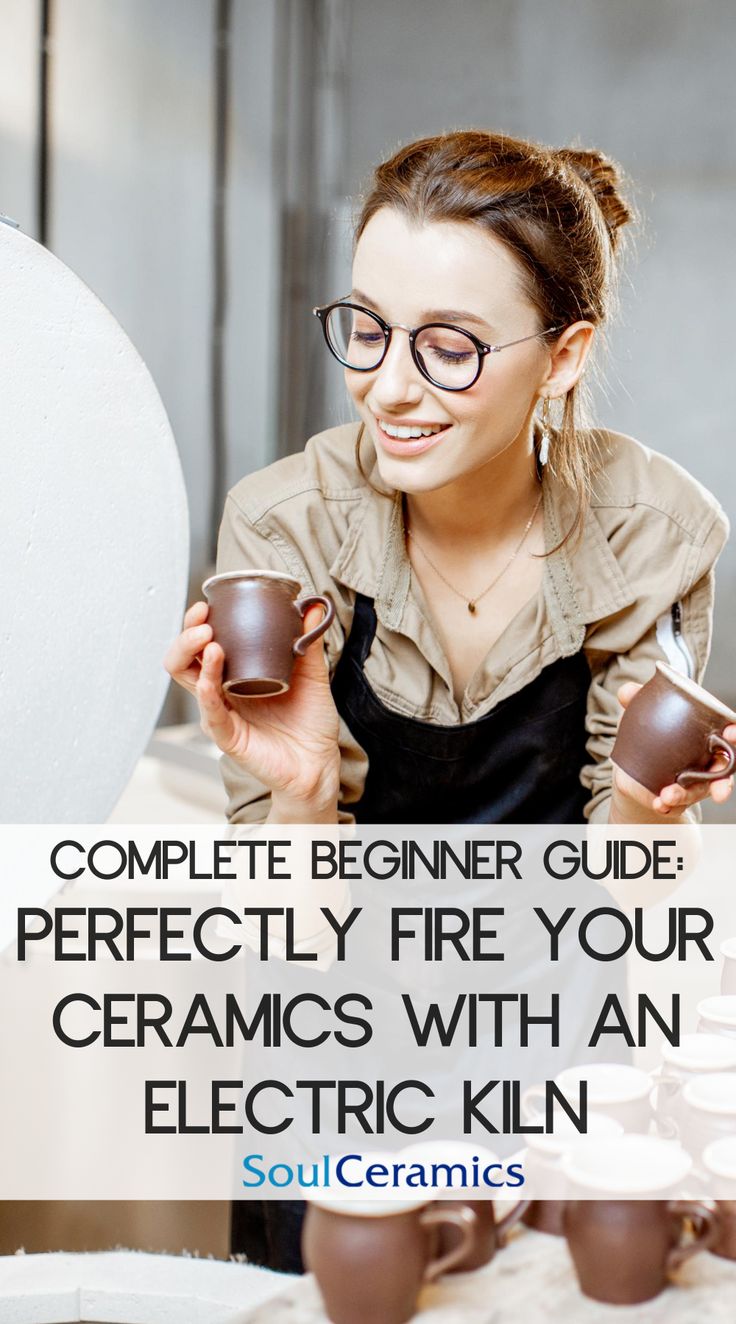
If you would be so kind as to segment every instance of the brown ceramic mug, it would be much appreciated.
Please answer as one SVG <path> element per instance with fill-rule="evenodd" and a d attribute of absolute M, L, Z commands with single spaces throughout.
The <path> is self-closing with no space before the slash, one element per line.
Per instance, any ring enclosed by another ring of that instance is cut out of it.
<path fill-rule="evenodd" d="M 563 1237 L 566 1183 L 560 1167 L 563 1159 L 581 1140 L 581 1135 L 568 1115 L 557 1109 L 553 1114 L 553 1130 L 528 1133 L 525 1166 L 527 1186 L 535 1197 L 522 1217 L 525 1225 L 550 1235 Z M 623 1134 L 623 1127 L 620 1121 L 603 1113 L 588 1112 L 586 1138 L 599 1138 L 614 1137 Z M 544 1124 L 544 1114 L 535 1114 L 529 1119 L 533 1123 Z"/>
<path fill-rule="evenodd" d="M 566 1202 L 562 1200 L 544 1198 L 532 1201 L 523 1218 L 525 1225 L 545 1234 L 560 1237 L 564 1236 L 564 1217 Z"/>
<path fill-rule="evenodd" d="M 669 1273 L 693 1254 L 714 1244 L 718 1229 L 717 1217 L 706 1206 L 696 1201 L 658 1200 L 573 1200 L 567 1202 L 564 1215 L 564 1229 L 582 1292 L 592 1299 L 611 1304 L 632 1305 L 652 1299 L 666 1287 Z M 685 1242 L 687 1219 L 692 1225 L 692 1239 Z"/>
<path fill-rule="evenodd" d="M 335 1324 L 403 1324 L 413 1316 L 421 1286 L 453 1268 L 472 1249 L 477 1227 L 476 1216 L 466 1204 L 446 1207 L 407 1201 L 318 1203 L 312 1200 L 308 1205 L 302 1236 L 302 1252 L 306 1267 L 313 1272 L 321 1291 L 327 1316 Z M 446 1254 L 438 1254 L 439 1234 L 450 1226 L 460 1232 L 459 1244 Z"/>
<path fill-rule="evenodd" d="M 475 1214 L 477 1221 L 476 1235 L 473 1244 L 462 1258 L 452 1265 L 451 1272 L 465 1272 L 485 1266 L 505 1243 L 507 1234 L 522 1218 L 529 1206 L 529 1200 L 519 1200 L 508 1206 L 508 1200 L 499 1198 L 498 1183 L 504 1165 L 492 1151 L 465 1141 L 437 1141 L 416 1141 L 400 1150 L 400 1157 L 409 1165 L 421 1163 L 431 1175 L 438 1209 L 457 1207 L 456 1202 L 460 1201 Z M 461 1234 L 457 1227 L 449 1224 L 440 1230 L 439 1245 L 441 1253 L 449 1252 L 459 1245 Z M 480 1173 L 489 1173 L 489 1181 L 496 1180 L 496 1189 L 482 1182 Z M 472 1173 L 477 1166 L 479 1181 L 472 1185 Z M 507 1211 L 498 1218 L 498 1206 L 504 1206 Z M 476 1198 L 479 1187 L 486 1198 Z"/>
<path fill-rule="evenodd" d="M 211 577 L 202 586 L 209 605 L 208 623 L 212 626 L 214 639 L 224 650 L 223 690 L 235 696 L 253 698 L 277 695 L 288 691 L 295 657 L 304 655 L 308 647 L 325 632 L 334 619 L 334 605 L 325 595 L 298 596 L 301 587 L 297 579 L 271 571 L 229 572 Z M 313 629 L 303 634 L 303 616 L 313 605 L 321 605 L 325 612 L 323 620 Z"/>
<path fill-rule="evenodd" d="M 652 1136 L 627 1134 L 615 1138 L 583 1141 L 561 1161 L 569 1193 L 564 1213 L 564 1228 L 582 1292 L 593 1299 L 612 1304 L 635 1304 L 654 1298 L 667 1284 L 667 1275 L 691 1255 L 714 1244 L 718 1228 L 717 1217 L 701 1202 L 676 1198 L 691 1175 L 692 1157 L 675 1142 Z M 688 1220 L 693 1232 L 687 1241 Z"/>
<path fill-rule="evenodd" d="M 644 685 L 629 704 L 622 717 L 612 755 L 613 762 L 637 782 L 657 796 L 665 786 L 675 783 L 685 786 L 729 776 L 736 765 L 736 751 L 723 737 L 722 730 L 731 723 L 736 723 L 736 714 L 701 686 L 658 660 L 654 677 Z M 726 764 L 715 770 L 706 771 L 715 754 L 725 754 Z"/>
<path fill-rule="evenodd" d="M 732 1260 L 736 1260 L 736 1201 L 716 1200 L 715 1205 L 718 1217 L 719 1228 L 718 1235 L 714 1243 L 710 1248 L 712 1252 L 718 1256 Z"/>
<path fill-rule="evenodd" d="M 718 1237 L 710 1249 L 715 1255 L 736 1261 L 736 1135 L 721 1136 L 707 1146 L 702 1156 L 702 1188 L 709 1199 L 714 1197 L 719 1223 Z"/>

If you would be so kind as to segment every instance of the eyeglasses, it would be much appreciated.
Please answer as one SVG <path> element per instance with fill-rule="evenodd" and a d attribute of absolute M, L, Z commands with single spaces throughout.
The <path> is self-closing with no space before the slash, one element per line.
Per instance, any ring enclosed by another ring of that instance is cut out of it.
<path fill-rule="evenodd" d="M 411 355 L 418 370 L 432 384 L 447 391 L 464 391 L 474 385 L 480 375 L 485 360 L 488 355 L 561 329 L 556 326 L 501 345 L 487 344 L 467 330 L 445 323 L 429 323 L 413 329 L 401 324 L 389 324 L 374 312 L 360 305 L 342 300 L 323 307 L 314 308 L 313 313 L 320 321 L 327 346 L 340 363 L 353 371 L 364 372 L 375 371 L 385 359 L 394 328 L 408 332 Z"/>

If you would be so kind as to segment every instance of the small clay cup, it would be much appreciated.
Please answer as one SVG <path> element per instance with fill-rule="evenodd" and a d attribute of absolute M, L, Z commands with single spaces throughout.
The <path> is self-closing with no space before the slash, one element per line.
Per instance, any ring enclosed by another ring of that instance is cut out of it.
<path fill-rule="evenodd" d="M 517 1201 L 509 1206 L 509 1201 L 501 1199 L 480 1175 L 493 1173 L 493 1179 L 500 1175 L 503 1165 L 495 1152 L 464 1141 L 436 1141 L 416 1141 L 401 1150 L 400 1157 L 409 1164 L 422 1163 L 429 1168 L 436 1164 L 436 1207 L 443 1209 L 457 1207 L 457 1200 L 472 1210 L 477 1220 L 476 1235 L 472 1245 L 463 1257 L 453 1264 L 449 1272 L 466 1272 L 485 1266 L 505 1243 L 506 1235 L 521 1219 L 530 1204 L 527 1200 Z M 439 1230 L 439 1248 L 441 1253 L 449 1253 L 461 1243 L 461 1229 L 449 1223 Z M 480 1180 L 477 1184 L 471 1184 L 473 1168 L 477 1164 Z M 479 1188 L 484 1192 L 485 1198 L 476 1198 Z M 499 1218 L 498 1210 L 505 1207 L 506 1212 Z M 442 1182 L 440 1174 L 446 1174 L 446 1185 Z M 467 1184 L 460 1177 L 468 1177 Z"/>
<path fill-rule="evenodd" d="M 713 1254 L 736 1261 L 736 1136 L 731 1135 L 718 1139 L 707 1147 L 702 1156 L 703 1183 L 707 1196 L 715 1199 L 719 1225 L 717 1240 L 710 1248 Z"/>
<path fill-rule="evenodd" d="M 698 1014 L 697 1033 L 702 1034 L 713 1034 L 736 1041 L 736 993 L 723 993 L 701 999 L 696 1008 Z M 732 1070 L 736 1068 L 722 1066 L 721 1070 Z"/>
<path fill-rule="evenodd" d="M 647 1130 L 651 1115 L 649 1098 L 652 1088 L 652 1079 L 650 1074 L 629 1064 L 595 1062 L 567 1067 L 555 1076 L 555 1084 L 573 1104 L 578 1100 L 581 1080 L 588 1081 L 588 1107 L 593 1111 L 602 1113 L 618 1122 L 623 1130 L 639 1133 Z M 544 1089 L 540 1083 L 525 1089 L 521 1103 L 522 1113 L 527 1121 L 532 1121 L 538 1113 L 544 1114 L 546 1098 Z"/>
<path fill-rule="evenodd" d="M 678 1121 L 682 1145 L 689 1151 L 696 1164 L 700 1164 L 704 1152 L 712 1142 L 736 1136 L 736 1070 L 705 1073 L 693 1076 L 683 1087 Z"/>
<path fill-rule="evenodd" d="M 732 995 L 736 993 L 736 937 L 731 937 L 723 942 L 720 947 L 720 951 L 723 958 L 720 991 L 722 995 Z"/>
<path fill-rule="evenodd" d="M 289 689 L 295 656 L 304 656 L 308 647 L 324 633 L 334 619 L 335 609 L 329 598 L 319 595 L 298 596 L 301 586 L 295 578 L 270 571 L 227 572 L 211 577 L 202 586 L 209 605 L 208 623 L 212 626 L 214 639 L 224 650 L 223 690 L 234 696 L 252 698 L 268 697 L 283 693 Z M 303 618 L 308 608 L 320 604 L 326 613 L 319 626 L 303 634 Z"/>
<path fill-rule="evenodd" d="M 683 1088 L 698 1075 L 736 1071 L 736 1042 L 717 1034 L 700 1032 L 680 1036 L 679 1042 L 674 1045 L 665 1042 L 661 1050 L 662 1065 L 654 1077 L 655 1083 L 651 1098 L 656 1122 L 661 1135 L 680 1135 L 682 1124 Z"/>
<path fill-rule="evenodd" d="M 564 1216 L 566 1204 L 565 1200 L 549 1199 L 533 1200 L 523 1218 L 525 1225 L 545 1234 L 559 1237 L 564 1236 Z"/>
<path fill-rule="evenodd" d="M 567 1203 L 564 1216 L 565 1233 L 582 1292 L 592 1299 L 610 1304 L 631 1305 L 652 1299 L 666 1287 L 668 1273 L 698 1251 L 713 1246 L 718 1234 L 718 1217 L 704 1205 L 696 1201 L 658 1200 L 572 1200 Z M 683 1241 L 687 1226 L 686 1219 L 692 1223 L 692 1240 Z"/>
<path fill-rule="evenodd" d="M 552 1132 L 530 1133 L 527 1137 L 525 1168 L 527 1187 L 535 1196 L 522 1216 L 525 1225 L 548 1235 L 563 1236 L 566 1182 L 560 1166 L 564 1158 L 583 1139 L 566 1114 L 557 1111 L 553 1116 L 554 1128 Z M 602 1113 L 589 1112 L 588 1116 L 586 1138 L 602 1138 L 623 1135 L 623 1125 L 614 1118 Z M 530 1120 L 534 1123 L 544 1123 L 545 1117 L 536 1113 Z"/>
<path fill-rule="evenodd" d="M 709 1248 L 717 1239 L 717 1217 L 701 1202 L 677 1198 L 692 1171 L 692 1158 L 680 1145 L 654 1136 L 627 1134 L 615 1138 L 582 1141 L 561 1162 L 568 1184 L 568 1200 L 564 1214 L 565 1234 L 583 1294 L 609 1304 L 635 1304 L 654 1298 L 667 1284 L 667 1274 L 698 1250 Z M 692 1224 L 692 1236 L 686 1241 L 688 1221 Z"/>
<path fill-rule="evenodd" d="M 327 1316 L 335 1324 L 404 1324 L 414 1315 L 421 1286 L 453 1268 L 472 1248 L 478 1225 L 474 1213 L 464 1204 L 441 1208 L 429 1204 L 375 1203 L 336 1203 L 330 1206 L 309 1201 L 302 1236 L 302 1252 L 306 1267 L 313 1272 L 321 1291 Z M 447 1254 L 438 1254 L 439 1232 L 450 1226 L 460 1231 L 459 1244 Z"/>
<path fill-rule="evenodd" d="M 736 714 L 707 691 L 663 662 L 657 661 L 655 676 L 637 693 L 626 709 L 621 720 L 612 756 L 614 762 L 637 782 L 657 796 L 665 786 L 675 783 L 687 786 L 729 776 L 736 765 L 736 750 L 723 738 L 722 731 L 729 723 L 736 723 Z M 714 756 L 719 752 L 725 755 L 727 762 L 716 770 L 706 771 Z"/>
<path fill-rule="evenodd" d="M 736 1261 L 736 1201 L 716 1200 L 716 1208 L 718 1219 L 718 1235 L 710 1250 L 719 1257 Z"/>

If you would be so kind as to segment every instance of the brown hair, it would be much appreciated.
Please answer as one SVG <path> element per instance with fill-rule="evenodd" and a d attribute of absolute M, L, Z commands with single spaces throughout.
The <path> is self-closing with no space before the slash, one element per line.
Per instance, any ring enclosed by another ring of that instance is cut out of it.
<path fill-rule="evenodd" d="M 618 191 L 622 174 L 617 164 L 598 151 L 572 148 L 553 149 L 498 133 L 468 130 L 418 140 L 404 147 L 375 169 L 372 185 L 364 199 L 354 229 L 356 246 L 369 220 L 380 208 L 393 207 L 417 222 L 458 221 L 476 224 L 505 244 L 525 271 L 527 292 L 544 327 L 563 327 L 579 320 L 603 324 L 615 300 L 615 256 L 620 246 L 620 228 L 633 218 L 633 211 Z M 581 430 L 581 382 L 566 394 L 558 427 L 552 433 L 549 462 L 557 475 L 577 496 L 577 515 L 567 537 L 580 525 L 589 499 L 595 464 L 594 434 Z"/>

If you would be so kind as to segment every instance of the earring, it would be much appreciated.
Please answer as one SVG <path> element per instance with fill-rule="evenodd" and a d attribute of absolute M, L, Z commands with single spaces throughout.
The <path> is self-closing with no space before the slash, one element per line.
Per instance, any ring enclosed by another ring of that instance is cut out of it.
<path fill-rule="evenodd" d="M 549 397 L 544 397 L 542 402 L 541 419 L 541 435 L 538 459 L 540 466 L 545 466 L 548 461 L 551 438 L 550 425 L 550 402 Z"/>

